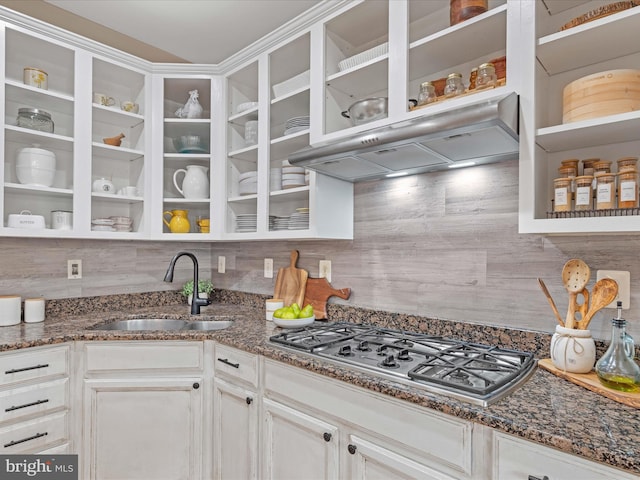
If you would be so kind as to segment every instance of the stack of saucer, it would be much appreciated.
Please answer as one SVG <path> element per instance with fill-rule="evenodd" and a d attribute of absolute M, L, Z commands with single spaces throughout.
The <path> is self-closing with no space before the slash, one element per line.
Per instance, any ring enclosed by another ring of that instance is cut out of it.
<path fill-rule="evenodd" d="M 113 228 L 118 232 L 132 232 L 132 218 L 125 216 L 113 216 L 109 218 L 113 221 Z"/>
<path fill-rule="evenodd" d="M 94 231 L 111 232 L 115 232 L 116 230 L 114 227 L 114 221 L 110 218 L 96 218 L 92 220 L 91 230 Z"/>
<path fill-rule="evenodd" d="M 289 166 L 282 166 L 282 188 L 285 189 L 301 187 L 306 185 L 305 180 L 305 170 L 303 167 Z"/>
<path fill-rule="evenodd" d="M 309 129 L 309 122 L 310 116 L 301 116 L 299 117 L 294 117 L 286 120 L 285 125 L 284 135 L 289 135 L 301 131 Z"/>
<path fill-rule="evenodd" d="M 249 171 L 239 175 L 239 187 L 238 191 L 239 195 L 257 194 L 257 171 Z"/>
<path fill-rule="evenodd" d="M 289 219 L 288 230 L 309 229 L 309 208 L 297 208 L 296 212 L 292 213 Z"/>
<path fill-rule="evenodd" d="M 270 168 L 270 191 L 278 191 L 282 189 L 282 169 L 278 167 Z"/>
<path fill-rule="evenodd" d="M 255 232 L 257 228 L 257 214 L 238 214 L 236 217 L 236 232 L 242 233 L 249 232 Z"/>
<path fill-rule="evenodd" d="M 289 229 L 289 216 L 279 216 L 275 217 L 270 227 L 270 230 L 274 231 L 287 230 Z"/>

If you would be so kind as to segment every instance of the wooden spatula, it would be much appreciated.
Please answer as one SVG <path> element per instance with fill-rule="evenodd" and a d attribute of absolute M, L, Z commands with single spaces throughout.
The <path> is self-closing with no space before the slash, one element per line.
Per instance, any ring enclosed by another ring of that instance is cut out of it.
<path fill-rule="evenodd" d="M 305 295 L 308 273 L 306 270 L 297 268 L 296 265 L 299 255 L 298 250 L 292 250 L 290 257 L 290 266 L 279 269 L 274 290 L 274 298 L 283 299 L 285 307 L 293 303 L 297 303 L 302 308 Z"/>

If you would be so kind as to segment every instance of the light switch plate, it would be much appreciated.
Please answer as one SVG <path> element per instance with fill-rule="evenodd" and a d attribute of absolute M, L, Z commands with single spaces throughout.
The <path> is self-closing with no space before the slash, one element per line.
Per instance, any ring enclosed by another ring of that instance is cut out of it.
<path fill-rule="evenodd" d="M 265 258 L 264 261 L 264 277 L 267 278 L 273 278 L 273 259 L 271 258 Z"/>
<path fill-rule="evenodd" d="M 610 278 L 614 280 L 618 283 L 618 294 L 614 301 L 607 305 L 605 308 L 617 308 L 617 301 L 622 301 L 622 309 L 630 309 L 630 271 L 597 270 L 597 280 L 604 278 Z"/>
<path fill-rule="evenodd" d="M 82 260 L 78 259 L 73 260 L 68 260 L 68 279 L 82 279 Z"/>
<path fill-rule="evenodd" d="M 225 256 L 219 256 L 218 259 L 218 273 L 224 274 L 226 271 L 226 260 Z"/>

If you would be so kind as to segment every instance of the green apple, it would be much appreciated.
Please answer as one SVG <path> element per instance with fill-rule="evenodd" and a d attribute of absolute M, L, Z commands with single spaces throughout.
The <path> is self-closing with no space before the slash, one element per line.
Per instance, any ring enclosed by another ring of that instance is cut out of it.
<path fill-rule="evenodd" d="M 273 316 L 275 318 L 282 318 L 283 312 L 284 314 L 285 308 L 283 307 L 274 311 Z"/>
<path fill-rule="evenodd" d="M 312 305 L 308 304 L 300 311 L 299 318 L 308 318 L 314 315 L 314 311 Z"/>

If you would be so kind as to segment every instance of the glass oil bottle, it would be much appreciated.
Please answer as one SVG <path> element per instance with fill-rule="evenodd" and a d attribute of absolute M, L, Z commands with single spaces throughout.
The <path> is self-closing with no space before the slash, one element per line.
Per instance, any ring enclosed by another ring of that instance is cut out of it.
<path fill-rule="evenodd" d="M 640 368 L 634 360 L 635 346 L 632 337 L 626 333 L 626 320 L 621 317 L 622 306 L 622 302 L 617 301 L 617 317 L 612 319 L 612 338 L 609 347 L 605 353 L 596 363 L 595 369 L 599 380 L 605 387 L 621 391 L 630 392 L 640 392 Z"/>

